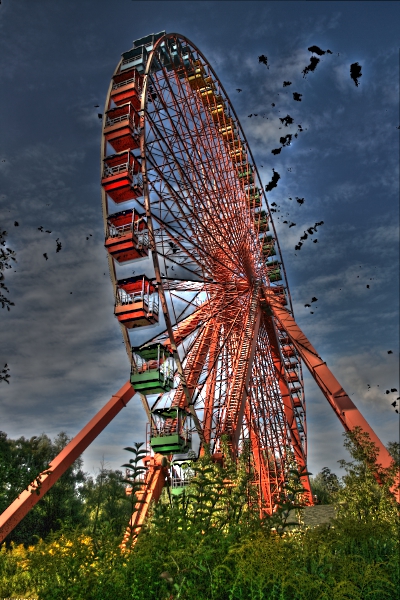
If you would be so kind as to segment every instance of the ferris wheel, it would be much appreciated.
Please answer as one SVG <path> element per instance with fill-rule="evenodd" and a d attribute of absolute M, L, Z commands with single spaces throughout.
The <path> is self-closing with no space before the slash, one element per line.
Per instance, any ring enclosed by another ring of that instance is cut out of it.
<path fill-rule="evenodd" d="M 302 364 L 306 366 L 347 432 L 359 426 L 377 446 L 376 464 L 385 468 L 393 464 L 389 453 L 295 321 L 281 251 L 269 207 L 251 151 L 236 114 L 220 81 L 203 54 L 185 36 L 161 32 L 134 41 L 133 48 L 123 54 L 111 80 L 104 110 L 101 161 L 102 204 L 109 268 L 115 296 L 114 314 L 119 322 L 131 367 L 130 379 L 0 516 L 0 543 L 7 535 L 132 398 L 138 393 L 149 421 L 149 454 L 144 460 L 147 470 L 122 547 L 126 546 L 131 533 L 144 522 L 151 502 L 159 498 L 166 481 L 170 481 L 169 464 L 187 458 L 191 450 L 196 455 L 208 452 L 214 461 L 221 464 L 226 446 L 235 461 L 245 451 L 250 457 L 249 469 L 255 487 L 261 516 L 274 512 L 291 468 L 298 467 L 305 492 L 304 502 L 313 503 L 307 471 L 307 429 Z M 186 482 L 178 480 L 178 494 Z M 393 489 L 399 501 L 398 488 Z"/>
<path fill-rule="evenodd" d="M 269 297 L 292 315 L 291 301 L 277 236 L 257 169 L 239 120 L 220 81 L 202 53 L 182 35 L 159 33 L 135 41 L 133 50 L 124 53 L 112 79 L 104 117 L 103 144 L 103 209 L 110 270 L 115 292 L 115 314 L 120 323 L 132 367 L 131 383 L 142 397 L 151 426 L 150 445 L 156 453 L 171 455 L 185 454 L 196 440 L 202 453 L 206 446 L 216 462 L 222 459 L 221 440 L 225 435 L 233 456 L 238 456 L 246 444 L 250 449 L 263 509 L 271 513 L 293 462 L 305 469 L 307 452 L 306 413 L 300 358 L 294 345 L 269 308 Z M 125 276 L 129 266 L 135 265 L 135 275 Z"/>

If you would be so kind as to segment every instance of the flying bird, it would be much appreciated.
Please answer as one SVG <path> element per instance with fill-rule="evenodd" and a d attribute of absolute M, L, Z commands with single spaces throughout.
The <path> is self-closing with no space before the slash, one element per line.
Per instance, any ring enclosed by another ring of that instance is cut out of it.
<path fill-rule="evenodd" d="M 39 231 L 43 232 L 44 228 L 45 227 L 41 226 L 37 228 Z"/>
<path fill-rule="evenodd" d="M 300 242 L 295 246 L 295 250 L 300 250 L 302 246 L 302 243 Z"/>
<path fill-rule="evenodd" d="M 318 239 L 314 239 L 313 242 L 314 243 L 318 243 Z"/>
<path fill-rule="evenodd" d="M 350 76 L 353 80 L 357 88 L 359 86 L 359 82 L 358 80 L 362 75 L 361 69 L 362 69 L 358 62 L 351 64 L 350 69 Z"/>
<path fill-rule="evenodd" d="M 270 152 L 274 155 L 277 155 L 281 153 L 282 148 L 276 148 L 278 149 L 274 149 Z"/>
<path fill-rule="evenodd" d="M 101 119 L 102 119 L 103 115 L 99 113 L 98 114 L 98 118 Z"/>
<path fill-rule="evenodd" d="M 301 101 L 302 94 L 295 92 L 293 94 L 293 99 L 296 101 Z"/>
<path fill-rule="evenodd" d="M 390 350 L 386 352 L 389 354 L 393 354 L 394 353 Z"/>
<path fill-rule="evenodd" d="M 237 88 L 236 90 L 238 93 L 242 92 L 242 89 Z"/>
<path fill-rule="evenodd" d="M 307 231 L 311 236 L 314 232 L 313 227 L 311 227 L 307 229 Z"/>
<path fill-rule="evenodd" d="M 292 138 L 292 134 L 287 134 L 286 136 L 282 137 L 280 137 L 280 142 L 282 145 L 282 147 L 289 146 L 290 146 Z"/>
<path fill-rule="evenodd" d="M 47 230 L 46 229 L 46 233 L 51 234 L 52 232 L 53 231 Z"/>
<path fill-rule="evenodd" d="M 253 114 L 251 114 L 247 116 L 249 117 L 247 118 L 251 118 L 253 115 Z"/>
<path fill-rule="evenodd" d="M 391 393 L 397 392 L 397 389 L 395 388 L 391 388 L 390 392 L 391 390 Z"/>
<path fill-rule="evenodd" d="M 316 222 L 314 226 L 314 228 L 320 226 L 324 224 L 324 221 L 319 221 L 321 222 Z"/>
<path fill-rule="evenodd" d="M 288 81 L 284 81 L 283 83 L 283 87 L 286 87 L 292 84 L 292 82 Z"/>
<path fill-rule="evenodd" d="M 57 241 L 56 244 L 57 244 L 56 253 L 60 252 L 62 248 L 62 246 L 61 242 Z"/>
<path fill-rule="evenodd" d="M 308 52 L 309 51 L 320 56 L 324 55 L 325 53 L 329 54 L 333 54 L 332 53 L 329 49 L 325 51 L 315 45 L 312 46 L 308 48 Z"/>
<path fill-rule="evenodd" d="M 365 287 L 369 289 L 371 287 L 369 285 L 365 285 L 367 286 Z"/>
<path fill-rule="evenodd" d="M 19 224 L 16 220 L 14 223 L 14 226 L 19 226 Z"/>
<path fill-rule="evenodd" d="M 304 235 L 300 237 L 300 240 L 306 240 L 308 237 L 307 233 L 305 232 L 304 231 Z"/>
<path fill-rule="evenodd" d="M 292 223 L 289 225 L 289 229 L 290 228 L 294 226 L 296 226 L 296 223 Z"/>
<path fill-rule="evenodd" d="M 96 108 L 100 106 L 98 105 L 94 105 L 95 108 L 96 106 Z"/>
<path fill-rule="evenodd" d="M 45 257 L 46 260 L 48 260 L 48 257 L 46 252 L 45 254 L 44 252 L 43 257 Z"/>
<path fill-rule="evenodd" d="M 272 189 L 276 187 L 278 182 L 280 178 L 280 174 L 273 169 L 273 175 L 271 180 L 266 186 L 264 190 L 268 192 L 273 190 Z"/>
<path fill-rule="evenodd" d="M 271 106 L 274 107 L 275 107 L 275 103 L 271 103 Z"/>
<path fill-rule="evenodd" d="M 394 407 L 396 407 L 397 406 L 397 402 L 395 401 L 390 404 Z"/>
<path fill-rule="evenodd" d="M 260 63 L 264 64 L 269 70 L 268 59 L 265 55 L 260 55 L 258 58 Z"/>
<path fill-rule="evenodd" d="M 304 198 L 295 197 L 296 200 L 301 206 L 304 202 Z"/>
<path fill-rule="evenodd" d="M 311 304 L 305 304 L 304 307 L 311 307 Z"/>
<path fill-rule="evenodd" d="M 313 55 L 310 59 L 310 64 L 304 68 L 302 72 L 304 78 L 310 72 L 316 71 L 315 70 L 317 65 L 320 61 L 320 59 L 314 56 Z"/>
<path fill-rule="evenodd" d="M 293 118 L 289 115 L 285 116 L 287 117 L 279 118 L 279 119 L 283 125 L 287 126 L 293 123 L 294 122 Z"/>
<path fill-rule="evenodd" d="M 276 207 L 277 206 L 276 202 L 272 202 L 271 205 L 272 206 Z"/>
<path fill-rule="evenodd" d="M 315 297 L 313 297 L 311 301 L 311 302 L 315 302 L 319 300 Z"/>

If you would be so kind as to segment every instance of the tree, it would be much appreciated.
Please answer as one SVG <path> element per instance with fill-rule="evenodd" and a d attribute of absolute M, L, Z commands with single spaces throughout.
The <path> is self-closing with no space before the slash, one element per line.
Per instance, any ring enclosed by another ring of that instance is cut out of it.
<path fill-rule="evenodd" d="M 82 459 L 78 458 L 7 537 L 6 541 L 8 545 L 13 541 L 27 545 L 34 543 L 35 537 L 44 538 L 52 531 L 58 530 L 61 523 L 73 526 L 85 524 L 81 487 L 87 478 L 82 471 Z M 61 432 L 53 441 L 45 434 L 27 439 L 23 437 L 16 440 L 9 439 L 4 432 L 0 432 L 0 512 L 4 511 L 38 474 L 46 469 L 50 463 L 68 443 L 69 439 L 65 432 Z"/>
<path fill-rule="evenodd" d="M 6 246 L 7 231 L 0 231 L 0 301 L 2 305 L 2 308 L 6 307 L 10 311 L 10 306 L 14 306 L 14 303 L 7 298 L 4 294 L 4 292 L 9 292 L 8 288 L 5 286 L 4 281 L 5 277 L 4 272 L 7 269 L 13 268 L 11 262 L 16 260 L 14 251 Z"/>
<path fill-rule="evenodd" d="M 352 461 L 339 460 L 340 466 L 345 469 L 346 473 L 343 477 L 343 485 L 335 495 L 334 501 L 339 518 L 349 518 L 359 522 L 367 523 L 372 522 L 379 522 L 390 528 L 394 527 L 397 521 L 398 513 L 398 507 L 391 490 L 394 484 L 398 469 L 394 460 L 392 467 L 384 469 L 375 463 L 378 453 L 378 447 L 369 439 L 369 434 L 356 427 L 355 429 L 344 434 L 345 440 L 344 444 L 353 459 Z"/>
<path fill-rule="evenodd" d="M 310 478 L 310 482 L 313 496 L 316 496 L 316 500 L 318 504 L 332 504 L 335 492 L 337 492 L 340 488 L 340 483 L 337 475 L 331 472 L 329 468 L 325 467 L 314 478 Z"/>

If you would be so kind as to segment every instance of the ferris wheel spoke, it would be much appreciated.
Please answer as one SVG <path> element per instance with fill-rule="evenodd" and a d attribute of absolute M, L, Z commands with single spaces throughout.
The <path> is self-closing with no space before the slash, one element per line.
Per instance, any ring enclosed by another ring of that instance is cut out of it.
<path fill-rule="evenodd" d="M 193 160 L 191 160 L 190 166 L 191 164 L 192 169 L 196 176 L 196 180 L 200 182 L 200 188 L 203 195 L 205 190 L 204 183 L 205 176 L 199 173 Z M 199 160 L 204 160 L 199 154 L 199 146 L 192 138 L 193 148 L 196 153 Z M 226 198 L 226 165 L 221 165 L 221 167 L 225 167 L 223 171 L 225 173 L 224 186 L 224 193 L 223 197 Z M 176 159 L 176 165 L 181 174 L 183 173 L 181 163 Z M 229 211 L 230 203 L 225 202 L 222 208 L 224 208 L 225 212 Z M 207 140 L 212 139 L 210 136 L 203 136 L 203 142 Z M 207 173 L 207 179 L 209 180 L 205 182 L 212 186 L 212 182 L 209 178 Z M 171 153 L 175 158 L 175 153 L 173 148 L 169 147 Z M 185 119 L 184 113 L 181 110 L 180 117 L 183 119 Z M 175 135 L 179 138 L 179 134 L 175 127 Z M 197 198 L 201 203 L 201 198 L 198 193 Z M 223 227 L 226 225 L 221 221 L 221 226 Z M 189 165 L 185 164 L 186 172 Z M 230 224 L 235 223 L 235 221 L 230 220 Z M 233 234 L 231 225 L 230 235 Z M 154 126 L 157 127 L 154 122 L 153 123 Z M 186 123 L 187 127 L 190 124 Z M 206 190 L 207 191 L 209 196 L 209 190 Z M 193 187 L 193 182 L 191 184 Z M 195 141 L 198 142 L 198 139 Z"/>

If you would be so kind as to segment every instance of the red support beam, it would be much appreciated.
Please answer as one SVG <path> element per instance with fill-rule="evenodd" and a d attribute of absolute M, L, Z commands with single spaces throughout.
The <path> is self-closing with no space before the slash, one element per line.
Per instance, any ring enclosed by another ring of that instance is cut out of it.
<path fill-rule="evenodd" d="M 45 494 L 72 464 L 130 400 L 136 392 L 128 381 L 73 439 L 69 443 L 49 465 L 48 469 L 38 475 L 34 482 L 30 484 L 0 516 L 0 544 L 7 536 L 26 515 L 29 511 Z"/>
<path fill-rule="evenodd" d="M 266 295 L 270 300 L 270 304 L 273 314 L 292 341 L 311 374 L 341 422 L 347 432 L 359 427 L 370 436 L 370 440 L 378 447 L 377 464 L 388 469 L 393 463 L 393 459 L 384 445 L 362 415 L 313 346 L 297 324 L 292 315 L 272 298 L 266 289 Z"/>

